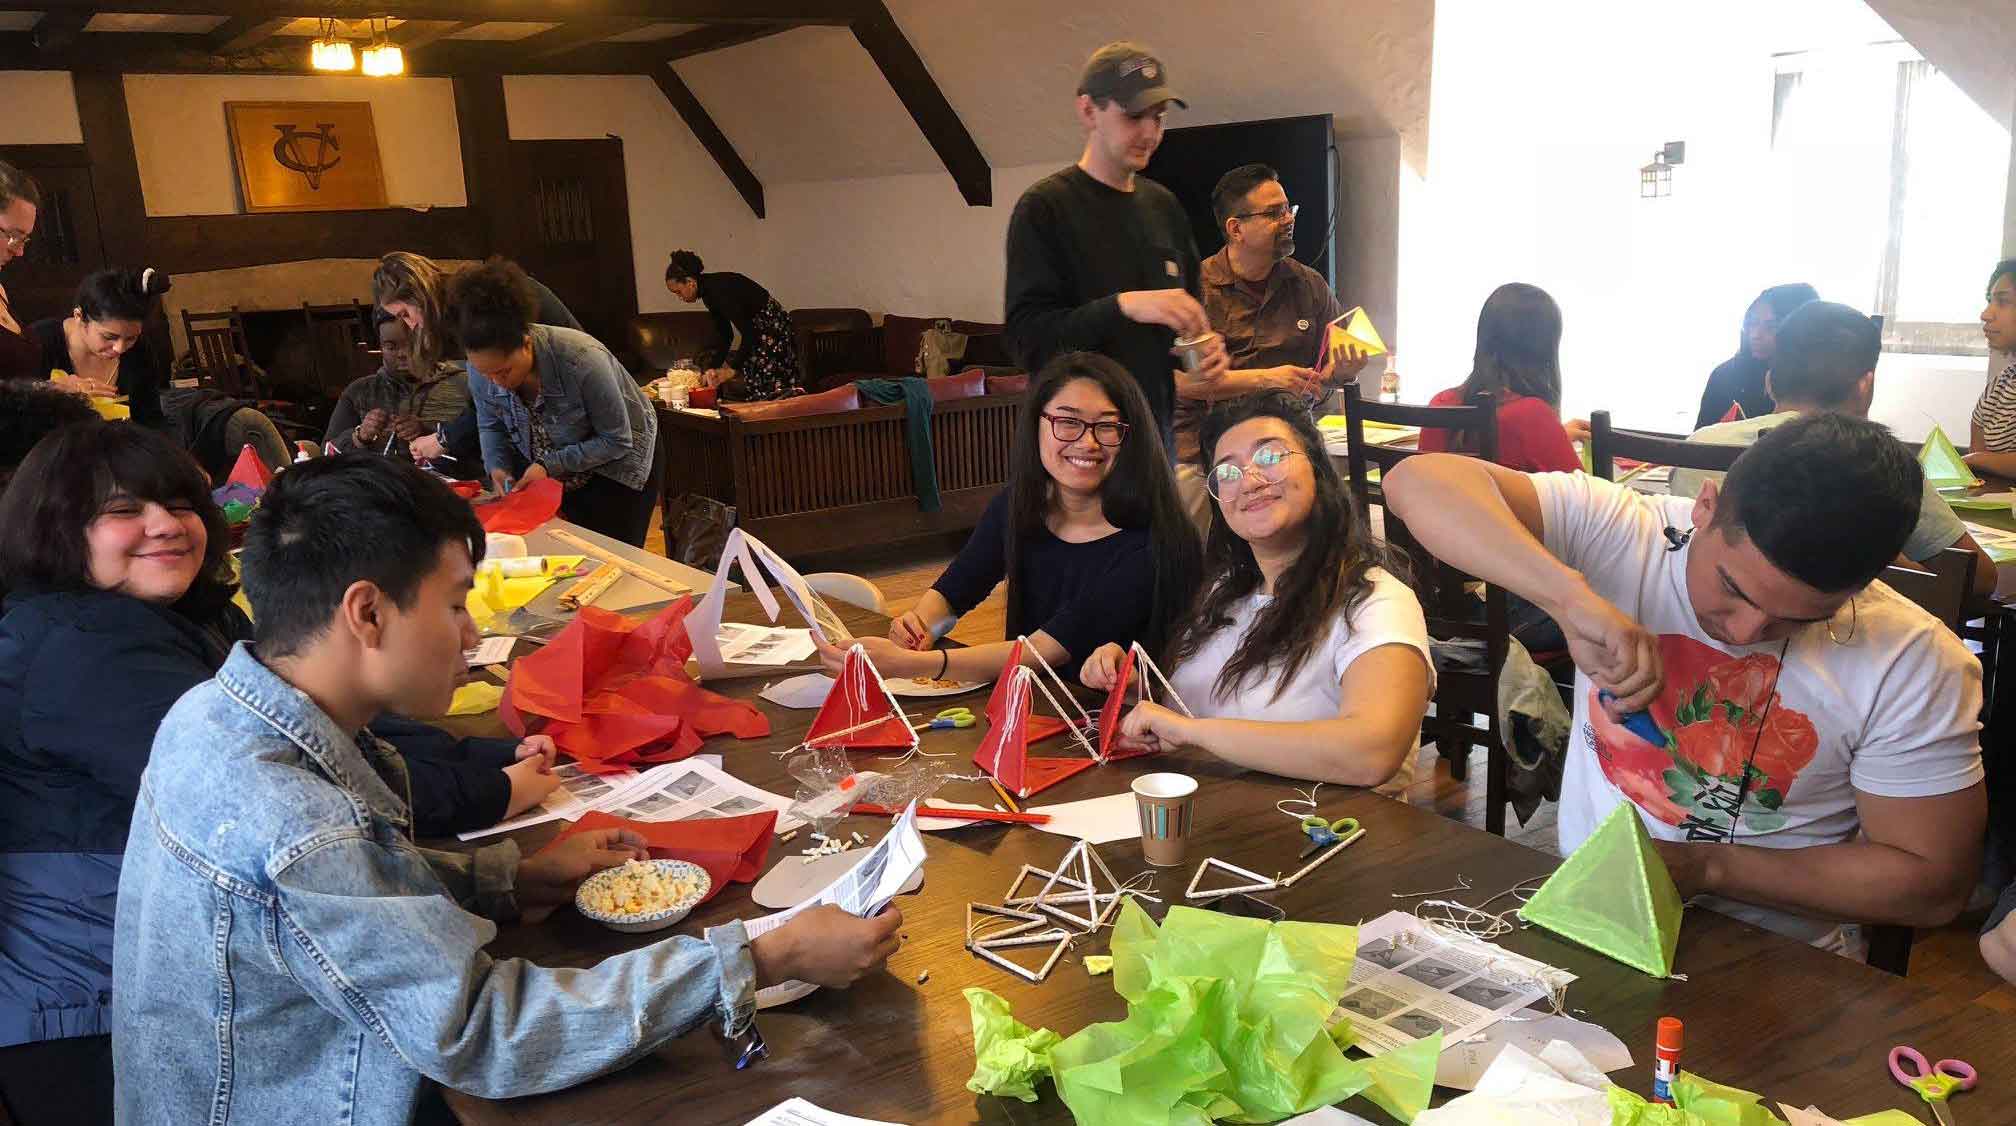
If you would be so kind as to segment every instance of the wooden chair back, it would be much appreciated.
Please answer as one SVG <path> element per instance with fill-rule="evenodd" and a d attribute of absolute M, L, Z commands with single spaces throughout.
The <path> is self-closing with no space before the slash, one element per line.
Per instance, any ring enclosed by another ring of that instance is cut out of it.
<path fill-rule="evenodd" d="M 1504 834 L 1508 766 L 1497 718 L 1498 685 L 1510 641 L 1505 592 L 1435 558 L 1387 508 L 1383 526 L 1387 542 L 1409 562 L 1411 584 L 1422 604 L 1430 637 L 1438 641 L 1471 641 L 1482 647 L 1482 668 L 1438 667 L 1434 714 L 1424 721 L 1424 733 L 1449 762 L 1452 778 L 1466 779 L 1471 748 L 1482 745 L 1487 754 L 1486 829 Z M 1367 402 L 1354 382 L 1343 386 L 1347 439 L 1347 480 L 1361 506 L 1383 505 L 1383 494 L 1376 492 L 1371 471 L 1376 467 L 1382 475 L 1419 451 L 1371 444 L 1365 440 L 1365 422 L 1439 429 L 1449 432 L 1449 445 L 1492 461 L 1499 450 L 1495 399 L 1487 393 L 1474 405 L 1448 408 Z M 1481 615 L 1473 586 L 1483 590 Z"/>
<path fill-rule="evenodd" d="M 1747 447 L 1691 442 L 1677 436 L 1622 429 L 1613 426 L 1608 410 L 1597 410 L 1590 415 L 1592 474 L 1606 480 L 1615 480 L 1615 462 L 1619 457 L 1657 465 L 1711 472 L 1726 472 Z"/>
<path fill-rule="evenodd" d="M 248 360 L 249 350 L 242 315 L 234 305 L 230 310 L 213 312 L 183 311 L 182 318 L 188 350 L 201 384 L 237 398 L 256 399 L 261 397 L 260 389 L 255 386 Z"/>
<path fill-rule="evenodd" d="M 1921 569 L 1894 564 L 1887 567 L 1880 579 L 1893 590 L 1915 603 L 1959 634 L 1967 619 L 1966 608 L 1977 561 L 1973 551 L 1955 547 L 1949 547 L 1920 565 Z"/>

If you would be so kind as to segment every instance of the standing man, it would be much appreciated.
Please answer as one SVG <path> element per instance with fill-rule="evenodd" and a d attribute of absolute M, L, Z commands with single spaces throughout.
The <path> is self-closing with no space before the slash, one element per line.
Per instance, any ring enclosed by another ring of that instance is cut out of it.
<path fill-rule="evenodd" d="M 1369 356 L 1361 350 L 1316 369 L 1327 325 L 1346 311 L 1321 275 L 1294 259 L 1296 213 L 1274 168 L 1253 162 L 1224 174 L 1213 191 L 1213 210 L 1227 245 L 1202 264 L 1202 302 L 1212 329 L 1223 337 L 1231 368 L 1222 379 L 1180 386 L 1174 421 L 1178 490 L 1186 511 L 1201 528 L 1209 525 L 1209 503 L 1201 468 L 1197 466 L 1199 424 L 1212 403 L 1273 389 L 1288 390 L 1316 404 L 1335 386 L 1358 376 Z"/>
<path fill-rule="evenodd" d="M 1173 346 L 1176 339 L 1203 336 L 1211 330 L 1198 295 L 1200 260 L 1185 212 L 1167 188 L 1139 176 L 1161 141 L 1168 106 L 1188 107 L 1168 86 L 1166 68 L 1144 46 L 1120 41 L 1095 51 L 1084 69 L 1075 108 L 1087 141 L 1077 164 L 1033 184 L 1018 202 L 1009 226 L 1006 251 L 1006 343 L 1017 362 L 1033 373 L 1059 352 L 1082 350 L 1106 355 L 1125 366 L 1141 384 L 1168 446 L 1178 386 L 1196 387 L 1222 379 L 1228 365 L 1222 342 L 1215 337 L 1202 346 L 1196 372 L 1181 371 Z"/>

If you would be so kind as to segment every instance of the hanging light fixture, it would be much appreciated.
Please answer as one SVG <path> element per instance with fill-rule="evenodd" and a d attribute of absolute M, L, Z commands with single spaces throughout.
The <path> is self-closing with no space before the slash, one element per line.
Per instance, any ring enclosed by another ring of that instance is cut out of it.
<path fill-rule="evenodd" d="M 1685 161 L 1685 142 L 1669 142 L 1653 155 L 1652 162 L 1640 168 L 1640 198 L 1663 198 L 1672 196 L 1672 167 Z"/>
<path fill-rule="evenodd" d="M 315 70 L 348 72 L 356 68 L 356 61 L 351 44 L 338 34 L 335 19 L 322 19 L 320 23 L 320 32 L 311 44 L 311 66 Z"/>
<path fill-rule="evenodd" d="M 404 73 L 405 67 L 402 49 L 389 41 L 389 18 L 381 31 L 378 19 L 372 18 L 372 43 L 362 52 L 362 72 L 368 76 L 396 76 Z"/>

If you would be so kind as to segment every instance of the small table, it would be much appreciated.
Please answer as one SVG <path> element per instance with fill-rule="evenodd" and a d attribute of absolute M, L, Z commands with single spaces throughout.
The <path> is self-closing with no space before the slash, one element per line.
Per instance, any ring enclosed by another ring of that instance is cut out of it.
<path fill-rule="evenodd" d="M 1120 1019 L 1126 1008 L 1107 977 L 1090 978 L 1076 961 L 1061 961 L 1043 984 L 1028 984 L 969 955 L 963 948 L 964 909 L 972 900 L 996 903 L 1022 863 L 1053 864 L 1069 846 L 1067 840 L 1023 826 L 983 826 L 926 835 L 928 859 L 921 893 L 899 899 L 907 940 L 887 968 L 846 991 L 826 990 L 758 1017 L 771 1055 L 747 1072 L 735 1073 L 714 1033 L 698 1029 L 622 1070 L 571 1090 L 500 1102 L 449 1091 L 447 1101 L 463 1122 L 475 1124 L 741 1123 L 792 1094 L 837 1112 L 903 1123 L 1067 1123 L 1071 1115 L 1047 1083 L 1035 1105 L 971 1094 L 963 1087 L 974 1066 L 966 986 L 981 986 L 1007 998 L 1018 1020 L 1068 1036 L 1091 1022 Z M 1690 981 L 1656 980 L 1535 927 L 1503 936 L 1501 945 L 1580 975 L 1567 994 L 1571 1011 L 1620 1035 L 1638 1062 L 1611 1078 L 1632 1090 L 1649 1091 L 1655 1020 L 1670 1014 L 1687 1022 L 1687 1068 L 1800 1107 L 1812 1103 L 1845 1116 L 1923 1106 L 1884 1069 L 1885 1055 L 1898 1042 L 1970 1060 L 1987 1076 L 2016 1075 L 2016 1042 L 2006 1016 L 1702 909 L 1686 914 L 1676 964 Z M 1556 858 L 1367 791 L 1325 786 L 1322 813 L 1359 818 L 1367 837 L 1292 889 L 1268 895 L 1296 920 L 1358 923 L 1415 901 L 1398 895 L 1470 880 L 1478 891 L 1453 896 L 1472 903 L 1555 868 Z M 1154 886 L 1165 903 L 1178 902 L 1196 864 L 1210 855 L 1267 873 L 1290 867 L 1303 840 L 1274 805 L 1297 785 L 1186 750 L 1089 769 L 1033 799 L 1039 805 L 1123 792 L 1136 773 L 1176 769 L 1200 778 L 1197 827 L 1184 868 L 1161 869 Z M 491 951 L 554 966 L 584 966 L 662 937 L 617 934 L 564 909 L 542 924 L 504 926 Z M 709 741 L 732 774 L 777 793 L 793 792 L 783 762 L 773 754 L 800 741 L 814 712 L 782 708 L 755 697 L 765 678 L 724 681 L 717 690 L 755 703 L 773 723 L 766 739 Z M 1960 1114 L 1979 1122 L 2016 1121 L 2016 1083 L 1988 1083 L 1961 1097 Z M 678 934 L 765 912 L 736 884 L 675 929 Z M 924 733 L 926 749 L 957 752 L 964 770 L 985 726 Z M 1145 868 L 1138 840 L 1098 846 L 1122 881 Z M 886 631 L 888 619 L 850 607 L 835 607 L 857 635 Z M 991 791 L 976 783 L 950 783 L 943 798 L 992 804 Z M 762 620 L 752 595 L 729 597 L 726 620 Z M 549 824 L 513 834 L 529 852 L 549 841 L 559 827 Z M 872 839 L 888 828 L 887 818 L 855 817 L 842 826 Z M 802 835 L 771 850 L 769 864 L 795 863 Z M 1389 1119 L 1360 1097 L 1344 1106 L 1376 1122 Z M 956 700 L 926 700 L 912 711 L 985 700 L 979 691 Z M 1109 929 L 1080 952 L 1104 951 Z M 1039 753 L 1069 753 L 1053 742 Z"/>

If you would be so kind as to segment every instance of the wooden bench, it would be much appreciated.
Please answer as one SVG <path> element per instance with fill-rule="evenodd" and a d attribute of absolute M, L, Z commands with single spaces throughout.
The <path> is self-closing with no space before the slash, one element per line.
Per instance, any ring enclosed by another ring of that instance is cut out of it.
<path fill-rule="evenodd" d="M 786 556 L 883 544 L 914 537 L 970 529 L 1008 478 L 1012 437 L 1024 394 L 992 394 L 935 403 L 932 421 L 933 452 L 943 509 L 928 513 L 918 509 L 907 442 L 906 408 L 899 404 L 796 417 L 754 421 L 659 408 L 659 424 L 666 461 L 664 504 L 668 520 L 679 497 L 692 492 L 736 507 L 738 525 Z"/>

